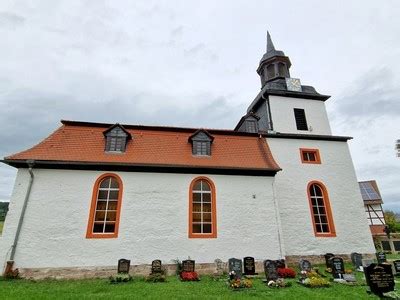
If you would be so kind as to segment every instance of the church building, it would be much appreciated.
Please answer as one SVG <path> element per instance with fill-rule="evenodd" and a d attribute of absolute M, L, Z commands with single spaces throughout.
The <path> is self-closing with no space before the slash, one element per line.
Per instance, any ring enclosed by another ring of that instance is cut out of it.
<path fill-rule="evenodd" d="M 174 266 L 174 260 L 190 258 L 196 260 L 196 271 L 211 272 L 214 260 L 218 258 L 225 262 L 230 258 L 255 257 L 258 269 L 264 259 L 285 259 L 289 263 L 297 263 L 301 257 L 322 263 L 324 253 L 331 252 L 347 259 L 352 251 L 371 256 L 375 251 L 348 145 L 349 137 L 332 135 L 325 105 L 330 96 L 318 93 L 312 86 L 301 85 L 300 80 L 290 76 L 291 61 L 282 51 L 276 50 L 268 33 L 267 50 L 260 61 L 257 71 L 261 79 L 261 90 L 249 106 L 246 113 L 232 130 L 94 123 L 62 119 L 60 127 L 38 144 L 27 150 L 5 157 L 3 162 L 18 169 L 3 234 L 0 238 L 0 257 L 4 271 L 18 268 L 23 276 L 36 278 L 51 277 L 79 277 L 106 276 L 115 271 L 118 259 L 129 259 L 137 272 L 145 273 L 152 260 L 159 259 L 166 265 Z"/>

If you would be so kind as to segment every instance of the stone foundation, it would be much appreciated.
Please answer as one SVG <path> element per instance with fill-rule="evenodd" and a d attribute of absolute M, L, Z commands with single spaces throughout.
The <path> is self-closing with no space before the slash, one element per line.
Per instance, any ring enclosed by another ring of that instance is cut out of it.
<path fill-rule="evenodd" d="M 112 267 L 78 267 L 56 268 L 23 268 L 19 269 L 22 278 L 39 280 L 44 279 L 77 279 L 100 278 L 105 278 L 117 274 L 117 266 Z M 223 261 L 221 268 L 218 273 L 215 263 L 196 263 L 195 268 L 196 272 L 200 275 L 210 275 L 223 272 L 228 273 L 228 263 Z M 325 259 L 323 255 L 314 255 L 298 256 L 286 256 L 286 265 L 293 267 L 298 267 L 299 259 L 307 259 L 313 264 L 325 264 Z M 144 264 L 142 265 L 131 265 L 130 270 L 130 274 L 133 276 L 148 276 L 151 271 L 151 264 Z M 177 264 L 163 264 L 163 266 L 166 270 L 167 275 L 175 275 Z M 255 263 L 256 271 L 259 275 L 264 275 L 263 262 L 261 261 L 256 261 Z M 343 258 L 345 262 L 351 262 L 350 255 L 346 254 L 336 255 Z M 375 254 L 363 254 L 363 259 L 375 259 Z"/>

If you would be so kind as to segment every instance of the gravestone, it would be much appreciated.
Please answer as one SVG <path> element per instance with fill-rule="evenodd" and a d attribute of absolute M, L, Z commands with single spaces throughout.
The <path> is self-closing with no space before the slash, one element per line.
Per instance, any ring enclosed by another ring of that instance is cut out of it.
<path fill-rule="evenodd" d="M 393 260 L 394 269 L 396 273 L 394 274 L 397 276 L 399 276 L 400 274 L 400 260 L 395 260 L 394 262 Z"/>
<path fill-rule="evenodd" d="M 182 262 L 182 272 L 194 272 L 195 270 L 195 261 L 193 260 L 185 260 L 183 261 Z"/>
<path fill-rule="evenodd" d="M 343 259 L 340 257 L 333 257 L 329 260 L 331 261 L 332 269 L 332 274 L 335 279 L 343 279 L 343 275 L 345 272 Z"/>
<path fill-rule="evenodd" d="M 264 270 L 266 278 L 267 281 L 274 280 L 274 281 L 278 279 L 277 266 L 276 261 L 269 260 L 265 260 L 264 263 Z"/>
<path fill-rule="evenodd" d="M 215 259 L 214 261 L 215 267 L 214 274 L 217 275 L 222 275 L 224 270 L 223 269 L 223 263 L 221 259 Z"/>
<path fill-rule="evenodd" d="M 237 278 L 241 278 L 242 276 L 242 261 L 239 259 L 234 258 L 230 258 L 228 261 L 229 271 L 230 272 L 234 271 L 236 275 L 235 277 Z"/>
<path fill-rule="evenodd" d="M 323 256 L 325 257 L 326 265 L 327 268 L 332 268 L 332 265 L 330 259 L 335 256 L 333 253 L 327 253 Z"/>
<path fill-rule="evenodd" d="M 244 275 L 255 275 L 258 273 L 255 273 L 255 261 L 253 257 L 244 257 L 243 262 L 244 271 Z"/>
<path fill-rule="evenodd" d="M 361 268 L 363 264 L 362 261 L 362 254 L 358 253 L 351 253 L 351 259 L 354 266 L 356 270 L 360 270 L 360 266 Z"/>
<path fill-rule="evenodd" d="M 286 268 L 286 264 L 284 259 L 280 259 L 275 261 L 276 263 L 276 265 L 278 269 L 281 268 Z"/>
<path fill-rule="evenodd" d="M 151 274 L 158 274 L 162 273 L 162 264 L 161 260 L 154 260 L 152 261 L 151 270 Z"/>
<path fill-rule="evenodd" d="M 123 274 L 129 274 L 130 264 L 130 260 L 124 259 L 119 259 L 118 261 L 118 265 L 117 272 Z"/>
<path fill-rule="evenodd" d="M 381 297 L 383 296 L 383 293 L 389 292 L 394 290 L 394 279 L 391 266 L 390 264 L 374 264 L 374 263 L 364 269 L 367 284 L 368 284 L 372 292 L 376 294 Z"/>
<path fill-rule="evenodd" d="M 371 259 L 363 259 L 362 262 L 363 268 L 367 267 L 373 263 L 375 262 Z"/>
<path fill-rule="evenodd" d="M 383 252 L 377 252 L 376 255 L 377 260 L 378 264 L 379 264 L 383 263 L 387 261 L 386 256 L 387 255 Z"/>
<path fill-rule="evenodd" d="M 312 265 L 310 261 L 301 259 L 299 262 L 299 265 L 300 271 L 304 271 L 309 272 L 312 270 Z"/>

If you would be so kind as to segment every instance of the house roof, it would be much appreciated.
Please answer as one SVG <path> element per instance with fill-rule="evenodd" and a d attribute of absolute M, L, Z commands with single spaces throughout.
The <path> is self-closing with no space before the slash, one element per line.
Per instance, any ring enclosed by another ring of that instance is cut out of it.
<path fill-rule="evenodd" d="M 169 169 L 175 172 L 198 172 L 246 174 L 251 175 L 273 175 L 280 170 L 272 155 L 265 138 L 255 134 L 241 133 L 230 130 L 219 130 L 211 129 L 207 130 L 214 138 L 210 157 L 200 157 L 192 155 L 192 145 L 187 139 L 199 129 L 189 128 L 133 125 L 123 125 L 124 129 L 134 138 L 128 141 L 125 153 L 105 153 L 105 139 L 102 133 L 113 124 L 66 121 L 62 121 L 62 126 L 41 142 L 29 149 L 6 157 L 3 162 L 16 167 L 25 167 L 28 160 L 35 160 L 36 166 L 58 168 L 77 168 L 78 165 L 98 169 L 106 166 L 110 169 L 114 169 L 119 166 L 128 171 L 143 171 L 149 168 L 154 171 Z"/>
<path fill-rule="evenodd" d="M 377 184 L 375 180 L 368 180 L 370 181 L 365 181 L 359 182 L 359 186 L 362 196 L 363 199 L 366 204 L 379 204 L 383 203 L 383 201 L 378 188 Z"/>

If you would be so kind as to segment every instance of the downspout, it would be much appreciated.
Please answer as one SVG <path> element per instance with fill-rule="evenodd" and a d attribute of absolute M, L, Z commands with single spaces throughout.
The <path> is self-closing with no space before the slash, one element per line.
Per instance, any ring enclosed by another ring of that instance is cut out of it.
<path fill-rule="evenodd" d="M 35 162 L 34 160 L 27 160 L 26 163 L 27 163 L 29 168 L 28 171 L 30 175 L 30 177 L 23 205 L 18 223 L 17 229 L 15 235 L 13 244 L 11 247 L 11 252 L 9 262 L 8 260 L 6 270 L 5 272 L 6 274 L 11 271 L 14 263 L 14 259 L 16 250 L 18 243 L 21 230 L 24 218 L 32 187 L 34 179 L 34 175 L 32 170 Z"/>

